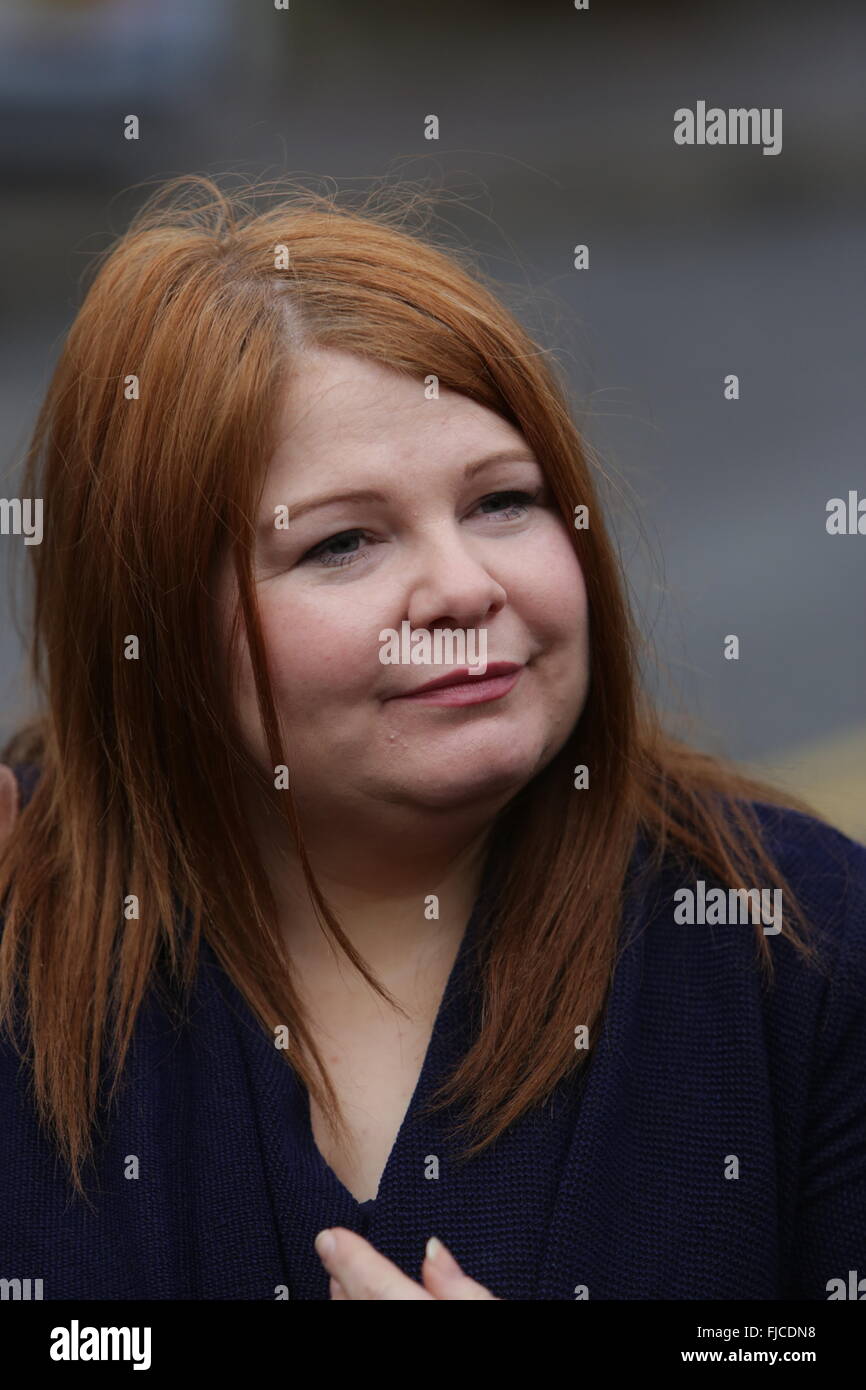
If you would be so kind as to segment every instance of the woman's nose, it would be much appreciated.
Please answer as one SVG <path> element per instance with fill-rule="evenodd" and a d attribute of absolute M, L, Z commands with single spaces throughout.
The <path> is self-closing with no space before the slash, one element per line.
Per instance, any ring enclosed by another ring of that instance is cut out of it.
<path fill-rule="evenodd" d="M 470 542 L 460 536 L 452 538 L 441 538 L 425 546 L 414 567 L 406 613 L 413 628 L 425 628 L 448 621 L 459 627 L 469 627 L 487 619 L 504 606 L 507 596 L 504 586 L 494 575 Z"/>

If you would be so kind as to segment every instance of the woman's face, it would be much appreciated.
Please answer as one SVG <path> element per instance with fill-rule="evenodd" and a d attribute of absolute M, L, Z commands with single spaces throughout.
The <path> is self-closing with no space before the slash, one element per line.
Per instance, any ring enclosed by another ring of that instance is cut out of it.
<path fill-rule="evenodd" d="M 583 708 L 589 681 L 586 595 L 581 570 L 541 470 L 519 432 L 493 412 L 448 389 L 428 400 L 419 381 L 351 354 L 321 349 L 296 361 L 281 409 L 279 439 L 262 496 L 254 571 L 275 696 L 284 727 L 291 789 L 298 805 L 320 817 L 503 804 L 551 760 L 565 742 Z M 516 681 L 495 683 L 496 698 L 461 704 L 405 696 L 435 678 L 470 665 L 482 647 L 485 631 L 487 663 L 517 663 Z M 388 629 L 415 635 L 464 631 L 469 659 L 428 664 L 383 664 L 381 634 Z M 262 767 L 274 775 L 258 715 L 246 643 L 235 675 L 237 708 L 247 744 Z M 228 561 L 219 580 L 222 633 L 237 590 Z M 280 506 L 288 508 L 287 530 L 273 524 Z"/>

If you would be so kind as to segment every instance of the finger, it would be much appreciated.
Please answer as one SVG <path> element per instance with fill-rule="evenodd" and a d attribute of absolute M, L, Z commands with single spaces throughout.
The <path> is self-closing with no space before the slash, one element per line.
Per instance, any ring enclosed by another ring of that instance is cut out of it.
<path fill-rule="evenodd" d="M 349 1301 L 338 1280 L 331 1276 L 329 1286 L 330 1296 L 332 1301 Z"/>
<path fill-rule="evenodd" d="M 431 1301 L 433 1295 L 409 1278 L 396 1266 L 377 1251 L 357 1233 L 338 1227 L 327 1232 L 333 1237 L 333 1248 L 329 1252 L 323 1245 L 324 1232 L 320 1232 L 315 1241 L 316 1249 L 327 1271 L 338 1280 L 347 1300 Z"/>
<path fill-rule="evenodd" d="M 18 814 L 19 791 L 17 778 L 10 765 L 0 763 L 0 842 L 6 839 L 7 835 L 11 832 Z"/>
<path fill-rule="evenodd" d="M 425 1287 L 439 1300 L 486 1300 L 499 1301 L 488 1289 L 465 1274 L 450 1252 L 438 1238 L 432 1236 L 427 1244 L 425 1256 L 422 1266 L 422 1279 Z"/>

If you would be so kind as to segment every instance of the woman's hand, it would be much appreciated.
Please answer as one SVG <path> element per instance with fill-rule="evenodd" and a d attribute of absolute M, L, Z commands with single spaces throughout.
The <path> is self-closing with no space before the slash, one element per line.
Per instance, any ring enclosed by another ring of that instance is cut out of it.
<path fill-rule="evenodd" d="M 422 1271 L 423 1286 L 410 1279 L 357 1233 L 339 1227 L 320 1232 L 315 1241 L 316 1250 L 331 1277 L 330 1291 L 332 1301 L 389 1300 L 498 1300 L 484 1287 L 464 1274 L 444 1245 L 434 1236 L 428 1241 Z"/>
<path fill-rule="evenodd" d="M 17 818 L 19 794 L 18 781 L 10 765 L 0 763 L 0 846 L 12 830 Z"/>

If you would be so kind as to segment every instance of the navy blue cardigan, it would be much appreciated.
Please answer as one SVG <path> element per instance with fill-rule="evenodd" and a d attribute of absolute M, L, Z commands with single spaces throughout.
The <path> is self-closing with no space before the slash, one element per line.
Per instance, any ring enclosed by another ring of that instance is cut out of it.
<path fill-rule="evenodd" d="M 776 967 L 776 986 L 765 990 L 758 971 L 753 925 L 677 925 L 673 893 L 687 881 L 675 865 L 626 899 L 621 953 L 599 1043 L 587 1067 L 463 1168 L 454 1163 L 446 1113 L 420 1121 L 418 1107 L 463 1055 L 478 1021 L 472 952 L 487 901 L 483 886 L 446 989 L 419 1081 L 372 1204 L 363 1210 L 320 1156 L 312 1137 L 307 1094 L 205 945 L 188 1022 L 174 1031 L 152 991 L 140 1016 L 125 1085 L 101 1146 L 92 1208 L 71 1197 L 62 1166 L 37 1126 L 17 1057 L 5 1037 L 0 1048 L 0 1278 L 42 1279 L 45 1299 L 328 1299 L 328 1278 L 312 1246 L 318 1230 L 337 1224 L 359 1231 L 415 1280 L 429 1235 L 439 1234 L 471 1276 L 505 1300 L 828 1298 L 828 1281 L 866 1275 L 866 848 L 809 817 L 755 803 L 768 843 L 814 921 L 832 969 L 831 980 L 803 963 L 783 936 L 768 935 Z M 18 768 L 25 798 L 33 770 Z"/>

